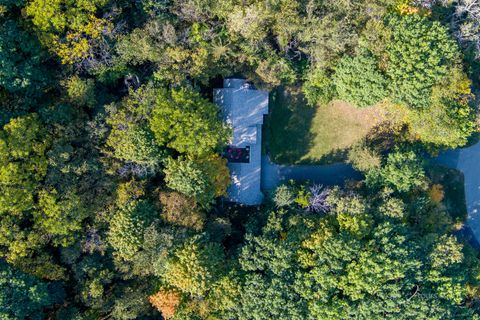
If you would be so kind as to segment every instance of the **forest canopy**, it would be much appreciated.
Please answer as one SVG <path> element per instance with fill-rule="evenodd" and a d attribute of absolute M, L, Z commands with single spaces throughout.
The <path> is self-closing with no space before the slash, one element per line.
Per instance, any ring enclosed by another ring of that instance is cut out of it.
<path fill-rule="evenodd" d="M 0 319 L 229 319 L 480 319 L 480 263 L 477 251 L 460 231 L 464 222 L 449 201 L 448 188 L 434 179 L 428 159 L 442 150 L 465 146 L 476 134 L 480 55 L 480 3 L 476 0 L 245 0 L 80 0 L 0 0 Z M 305 110 L 317 110 L 339 100 L 358 110 L 380 110 L 384 121 L 348 152 L 348 160 L 362 178 L 337 186 L 325 186 L 306 181 L 291 181 L 266 192 L 262 206 L 243 206 L 225 201 L 231 175 L 222 153 L 232 134 L 232 128 L 223 121 L 211 93 L 228 77 L 244 77 L 257 88 L 273 92 L 280 88 L 295 93 Z"/>

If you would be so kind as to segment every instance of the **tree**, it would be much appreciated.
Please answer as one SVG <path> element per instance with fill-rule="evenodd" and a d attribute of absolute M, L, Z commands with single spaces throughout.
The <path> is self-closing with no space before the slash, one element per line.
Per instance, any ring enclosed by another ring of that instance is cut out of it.
<path fill-rule="evenodd" d="M 464 257 L 462 250 L 463 246 L 457 241 L 457 239 L 453 236 L 444 235 L 438 239 L 433 250 L 430 255 L 430 258 L 433 268 L 439 268 L 462 262 Z"/>
<path fill-rule="evenodd" d="M 350 102 L 360 107 L 372 106 L 383 99 L 387 96 L 386 87 L 387 83 L 385 78 L 378 68 L 378 63 L 374 57 L 367 53 L 362 53 L 352 58 L 348 57 L 343 58 L 335 69 L 335 73 L 333 77 L 333 80 L 339 99 Z"/>
<path fill-rule="evenodd" d="M 107 145 L 113 149 L 113 156 L 116 158 L 126 162 L 131 162 L 142 166 L 152 172 L 157 172 L 161 161 L 164 157 L 165 153 L 162 149 L 156 142 L 152 133 L 149 129 L 140 125 L 132 124 L 125 127 L 120 126 L 113 127 L 113 128 L 106 142 Z"/>
<path fill-rule="evenodd" d="M 428 109 L 414 110 L 407 117 L 411 132 L 414 136 L 425 144 L 429 144 L 439 148 L 454 148 L 465 145 L 473 132 L 475 127 L 474 120 L 474 114 L 471 104 L 472 95 L 471 90 L 471 82 L 463 71 L 458 68 L 454 68 L 448 71 L 448 75 L 432 88 L 431 105 Z"/>
<path fill-rule="evenodd" d="M 201 157 L 197 160 L 208 178 L 214 190 L 215 197 L 227 196 L 227 189 L 230 184 L 230 173 L 227 164 L 227 160 L 221 157 L 217 154 L 212 154 Z"/>
<path fill-rule="evenodd" d="M 59 303 L 63 297 L 63 289 L 59 283 L 50 283 L 44 282 L 32 276 L 16 270 L 3 261 L 0 261 L 0 318 L 7 320 L 22 319 L 46 319 L 47 316 L 43 309 L 50 306 L 55 303 Z"/>
<path fill-rule="evenodd" d="M 263 319 L 274 319 L 285 316 L 289 319 L 301 320 L 307 318 L 305 301 L 300 300 L 298 294 L 292 289 L 292 285 L 277 278 L 269 279 L 257 274 L 250 274 L 245 277 L 245 283 L 242 289 L 240 299 L 240 308 L 238 312 L 238 317 L 244 319 L 260 320 Z"/>
<path fill-rule="evenodd" d="M 77 76 L 73 76 L 65 81 L 64 86 L 66 87 L 69 100 L 74 104 L 78 106 L 86 106 L 90 108 L 94 107 L 96 103 L 95 90 L 95 83 L 93 79 L 82 79 Z"/>
<path fill-rule="evenodd" d="M 367 172 L 372 169 L 378 168 L 381 164 L 381 160 L 380 156 L 376 151 L 371 149 L 363 143 L 354 146 L 348 153 L 348 162 L 357 170 L 363 172 Z"/>
<path fill-rule="evenodd" d="M 160 290 L 156 294 L 149 296 L 149 302 L 162 313 L 162 315 L 165 319 L 169 319 L 173 317 L 180 302 L 181 297 L 178 293 L 174 291 Z"/>
<path fill-rule="evenodd" d="M 24 211 L 33 209 L 35 204 L 34 201 L 34 194 L 38 190 L 41 180 L 45 177 L 47 169 L 48 162 L 45 154 L 50 142 L 37 114 L 32 114 L 26 116 L 12 119 L 2 130 L 0 138 L 0 182 L 1 180 L 0 210 L 4 213 L 10 212 L 15 214 L 19 214 Z"/>
<path fill-rule="evenodd" d="M 419 154 L 408 150 L 434 151 L 463 145 L 475 127 L 475 79 L 475 54 L 477 1 L 421 0 L 259 0 L 237 1 L 188 0 L 0 0 L 0 267 L 0 318 L 13 319 L 261 319 L 477 319 L 480 290 L 478 253 L 454 231 L 461 222 L 452 218 L 450 187 L 431 184 Z M 362 108 L 375 104 L 385 121 L 349 152 L 349 161 L 368 178 L 347 183 L 342 188 L 292 182 L 278 188 L 262 206 L 243 206 L 215 201 L 226 194 L 230 179 L 227 162 L 220 154 L 232 133 L 219 115 L 219 109 L 211 100 L 211 91 L 221 78 L 243 74 L 259 88 L 285 86 L 286 91 L 297 91 L 313 109 L 340 97 Z M 462 57 L 451 36 L 458 38 L 466 56 Z"/>
<path fill-rule="evenodd" d="M 113 265 L 110 260 L 111 258 L 106 255 L 91 253 L 93 254 L 77 257 L 78 260 L 69 261 L 69 264 L 71 264 L 72 276 L 78 286 L 75 291 L 79 300 L 90 309 L 102 311 L 109 308 L 108 304 L 110 303 L 111 293 L 109 289 L 113 287 L 116 277 Z"/>
<path fill-rule="evenodd" d="M 109 28 L 107 20 L 100 18 L 96 16 L 98 10 L 107 4 L 108 0 L 88 0 L 84 1 L 62 0 L 44 1 L 46 0 L 33 0 L 28 3 L 25 9 L 26 14 L 32 19 L 32 22 L 38 30 L 42 41 L 61 58 L 62 63 L 69 64 L 79 62 L 87 58 L 91 55 L 91 48 L 94 42 L 100 40 L 104 32 Z"/>
<path fill-rule="evenodd" d="M 288 185 L 282 184 L 276 188 L 275 192 L 272 199 L 277 207 L 280 207 L 289 206 L 293 204 L 295 200 L 295 196 L 293 191 Z"/>
<path fill-rule="evenodd" d="M 51 137 L 46 131 L 37 114 L 30 114 L 25 116 L 11 119 L 0 132 L 0 178 L 2 195 L 0 197 L 1 210 L 0 227 L 0 240 L 1 254 L 7 261 L 24 270 L 44 278 L 57 280 L 63 277 L 64 268 L 56 263 L 54 256 L 48 248 L 59 248 L 69 246 L 75 241 L 87 215 L 87 211 L 82 202 L 73 189 L 66 190 L 61 194 L 52 186 L 45 184 L 49 162 L 46 154 L 51 144 Z"/>
<path fill-rule="evenodd" d="M 153 206 L 147 200 L 133 200 L 121 206 L 114 214 L 110 222 L 110 225 L 108 233 L 108 241 L 115 251 L 115 255 L 124 260 L 131 260 L 134 255 L 139 251 L 142 245 L 144 232 L 155 216 L 156 212 Z"/>
<path fill-rule="evenodd" d="M 156 96 L 157 91 L 150 86 L 144 86 L 135 91 L 130 91 L 130 94 L 119 103 L 112 104 L 107 107 L 108 116 L 105 121 L 111 128 L 105 144 L 105 152 L 115 159 L 122 161 L 124 165 L 131 164 L 140 168 L 140 176 L 150 176 L 156 173 L 160 170 L 161 164 L 167 154 L 164 147 L 157 143 L 153 133 L 148 126 L 148 120 L 150 117 Z"/>
<path fill-rule="evenodd" d="M 394 218 L 374 210 L 372 206 L 380 200 L 387 204 L 389 198 L 387 194 L 375 195 L 368 192 L 367 199 L 353 191 L 341 192 L 337 189 L 329 193 L 330 209 L 326 216 L 310 215 L 293 210 L 271 211 L 261 231 L 247 234 L 239 259 L 241 269 L 245 274 L 242 284 L 240 306 L 237 314 L 238 318 L 253 319 L 275 318 L 287 314 L 289 319 L 344 319 L 353 317 L 361 319 L 405 319 L 418 318 L 441 319 L 446 315 L 450 318 L 476 317 L 471 309 L 463 307 L 461 300 L 466 298 L 466 293 L 465 260 L 459 252 L 459 245 L 448 236 L 442 237 L 432 246 L 403 219 Z M 360 218 L 368 216 L 368 228 L 358 228 L 359 223 L 345 224 L 347 216 Z M 450 254 L 454 257 L 447 259 L 447 264 L 432 266 L 432 261 L 444 261 L 441 256 Z"/>
<path fill-rule="evenodd" d="M 167 159 L 164 171 L 166 184 L 171 189 L 179 192 L 188 197 L 194 198 L 203 207 L 208 209 L 215 197 L 225 195 L 227 187 L 229 183 L 229 178 L 228 171 L 225 160 L 216 156 L 213 158 L 207 158 L 196 160 L 181 157 L 175 160 L 171 158 Z"/>
<path fill-rule="evenodd" d="M 459 62 L 459 49 L 455 42 L 448 33 L 448 29 L 437 22 L 414 14 L 403 16 L 392 16 L 387 21 L 387 25 L 391 30 L 391 40 L 387 48 L 388 62 L 386 74 L 390 81 L 389 87 L 394 100 L 399 103 L 403 103 L 411 107 L 429 107 L 432 87 L 447 75 L 449 66 Z"/>
<path fill-rule="evenodd" d="M 176 150 L 181 153 L 197 156 L 205 155 L 210 153 L 218 147 L 227 142 L 228 134 L 229 130 L 220 122 L 218 115 L 218 107 L 200 96 L 200 94 L 188 89 L 173 90 L 155 89 L 156 97 L 150 121 L 150 127 L 158 144 L 163 145 Z"/>
<path fill-rule="evenodd" d="M 475 0 L 459 0 L 455 5 L 455 12 L 453 17 L 453 21 L 455 28 L 454 36 L 455 36 L 460 45 L 468 50 L 471 50 L 475 59 L 480 58 L 480 4 Z"/>
<path fill-rule="evenodd" d="M 194 229 L 198 231 L 202 230 L 207 216 L 197 206 L 195 200 L 177 192 L 162 192 L 160 195 L 160 202 L 162 206 L 162 218 L 168 223 Z"/>
<path fill-rule="evenodd" d="M 21 29 L 19 25 L 13 20 L 4 20 L 0 18 L 0 86 L 12 93 L 17 93 L 24 94 L 35 97 L 41 95 L 43 90 L 53 82 L 52 75 L 46 67 L 48 57 L 42 49 L 37 39 L 32 35 Z"/>
<path fill-rule="evenodd" d="M 167 262 L 163 277 L 167 284 L 176 288 L 181 291 L 194 297 L 199 297 L 203 296 L 215 281 L 219 280 L 221 275 L 225 273 L 225 259 L 223 250 L 219 244 L 210 241 L 205 236 L 199 235 L 191 238 L 173 252 L 173 254 Z"/>
<path fill-rule="evenodd" d="M 44 189 L 38 193 L 38 210 L 34 211 L 33 216 L 37 224 L 38 231 L 50 235 L 50 240 L 54 246 L 59 246 L 66 247 L 74 243 L 76 234 L 82 229 L 82 223 L 87 215 L 86 209 L 78 196 L 72 193 L 64 194 L 61 197 L 55 189 L 47 190 Z"/>
<path fill-rule="evenodd" d="M 35 196 L 40 189 L 42 179 L 46 176 L 48 162 L 45 153 L 49 145 L 49 139 L 36 114 L 26 116 L 13 119 L 6 125 L 0 133 L 0 175 L 1 187 L 0 204 L 1 210 L 0 227 L 1 231 L 0 235 L 1 253 L 10 262 L 18 262 L 23 258 L 30 256 L 44 245 L 47 241 L 43 234 L 36 230 L 35 223 L 40 221 L 32 220 L 30 213 L 36 206 Z M 30 223 L 25 224 L 26 220 Z"/>
<path fill-rule="evenodd" d="M 164 275 L 167 262 L 174 250 L 184 243 L 188 239 L 191 237 L 191 230 L 182 227 L 169 225 L 167 226 L 162 226 L 159 221 L 155 221 L 144 230 L 142 237 L 142 244 L 139 251 L 137 251 L 130 261 L 131 265 L 127 266 L 122 263 L 121 267 L 131 267 L 131 269 L 127 269 L 132 276 L 139 277 L 155 277 L 159 278 Z"/>
<path fill-rule="evenodd" d="M 369 171 L 366 178 L 367 183 L 373 186 L 374 185 L 388 186 L 399 192 L 408 192 L 425 184 L 426 178 L 422 165 L 416 154 L 412 151 L 403 152 L 395 151 L 388 155 L 385 165 L 380 168 Z"/>
<path fill-rule="evenodd" d="M 152 309 L 148 302 L 146 298 L 148 294 L 149 286 L 145 284 L 141 283 L 141 284 L 136 283 L 132 286 L 128 286 L 121 288 L 121 292 L 117 298 L 114 301 L 113 307 L 110 313 L 112 318 L 122 320 L 129 320 L 138 319 L 141 315 L 145 315 L 149 313 Z"/>
<path fill-rule="evenodd" d="M 286 84 L 290 84 L 294 83 L 296 79 L 296 75 L 288 60 L 278 56 L 274 57 L 270 57 L 264 60 L 260 61 L 255 71 L 262 81 L 263 82 L 272 86 L 273 87 L 277 86 L 283 83 Z"/>

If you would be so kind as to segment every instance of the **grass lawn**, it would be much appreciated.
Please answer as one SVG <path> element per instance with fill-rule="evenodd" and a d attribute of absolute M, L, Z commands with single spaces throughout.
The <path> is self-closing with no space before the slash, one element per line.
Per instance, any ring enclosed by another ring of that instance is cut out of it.
<path fill-rule="evenodd" d="M 347 103 L 340 101 L 334 101 L 325 106 L 309 107 L 301 96 L 281 88 L 272 92 L 270 102 L 270 112 L 265 125 L 265 146 L 272 160 L 277 163 L 284 164 L 295 164 L 304 163 L 325 164 L 345 161 L 347 151 L 357 142 L 367 135 L 370 130 L 381 121 L 382 113 L 379 107 L 374 107 L 359 109 Z"/>
<path fill-rule="evenodd" d="M 464 222 L 467 216 L 467 211 L 464 186 L 464 177 L 463 173 L 457 170 L 438 165 L 430 166 L 427 171 L 428 175 L 433 183 L 440 184 L 443 186 L 444 196 L 443 203 L 445 204 L 447 211 L 455 222 Z"/>

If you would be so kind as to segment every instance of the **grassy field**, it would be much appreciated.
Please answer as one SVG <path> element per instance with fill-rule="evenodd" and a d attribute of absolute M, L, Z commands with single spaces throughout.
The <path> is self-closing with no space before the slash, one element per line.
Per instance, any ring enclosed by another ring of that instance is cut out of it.
<path fill-rule="evenodd" d="M 271 93 L 270 110 L 265 127 L 265 146 L 272 160 L 277 163 L 284 164 L 290 164 L 309 163 L 322 164 L 340 162 L 344 161 L 349 148 L 364 137 L 382 118 L 380 109 L 376 107 L 358 109 L 347 103 L 339 101 L 334 101 L 325 106 L 311 107 L 307 105 L 301 95 L 291 93 L 283 89 L 279 89 Z"/>

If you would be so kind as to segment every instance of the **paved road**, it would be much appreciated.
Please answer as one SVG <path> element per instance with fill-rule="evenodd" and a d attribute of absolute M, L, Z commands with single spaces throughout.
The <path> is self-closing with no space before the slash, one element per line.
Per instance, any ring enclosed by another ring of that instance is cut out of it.
<path fill-rule="evenodd" d="M 445 165 L 449 167 L 457 169 L 463 172 L 465 179 L 465 193 L 468 216 L 467 219 L 467 225 L 478 243 L 480 243 L 480 142 L 470 147 L 446 151 L 440 154 L 437 158 L 433 160 L 436 163 Z"/>
<path fill-rule="evenodd" d="M 354 170 L 350 165 L 342 164 L 337 164 L 320 166 L 308 165 L 294 165 L 292 166 L 278 165 L 271 162 L 268 156 L 262 156 L 262 189 L 267 191 L 272 190 L 281 183 L 289 181 L 291 179 L 298 181 L 309 181 L 325 185 L 341 185 L 348 179 L 361 179 L 361 174 Z"/>

